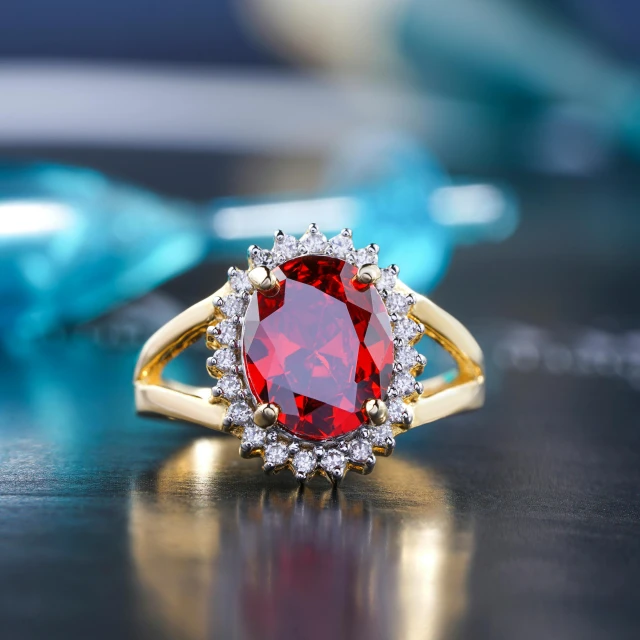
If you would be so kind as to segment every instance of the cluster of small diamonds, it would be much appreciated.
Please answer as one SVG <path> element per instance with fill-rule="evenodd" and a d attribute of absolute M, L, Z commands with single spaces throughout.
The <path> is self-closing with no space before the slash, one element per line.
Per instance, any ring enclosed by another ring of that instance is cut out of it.
<path fill-rule="evenodd" d="M 414 301 L 412 297 L 396 289 L 399 268 L 393 265 L 381 270 L 375 285 L 384 300 L 393 328 L 395 352 L 393 378 L 385 400 L 388 410 L 388 420 L 380 426 L 363 425 L 360 429 L 341 438 L 318 443 L 309 443 L 296 438 L 279 426 L 263 428 L 255 424 L 253 417 L 257 404 L 246 383 L 241 351 L 241 335 L 243 318 L 254 289 L 247 271 L 232 267 L 228 274 L 230 293 L 213 299 L 220 316 L 207 332 L 208 345 L 216 351 L 207 360 L 207 369 L 218 381 L 212 392 L 212 401 L 226 400 L 228 404 L 224 425 L 241 438 L 241 454 L 246 457 L 262 455 L 266 472 L 290 468 L 298 480 L 307 480 L 318 472 L 337 483 L 350 468 L 367 474 L 372 470 L 376 460 L 375 454 L 390 455 L 395 446 L 394 429 L 408 426 L 412 420 L 411 404 L 423 390 L 415 378 L 426 362 L 414 347 L 424 333 L 424 327 L 409 317 Z M 315 225 L 311 225 L 300 239 L 277 231 L 271 251 L 253 245 L 248 250 L 249 269 L 262 266 L 271 269 L 291 259 L 304 255 L 330 255 L 360 267 L 378 264 L 378 245 L 372 244 L 358 250 L 353 246 L 351 230 L 346 229 L 328 240 Z"/>

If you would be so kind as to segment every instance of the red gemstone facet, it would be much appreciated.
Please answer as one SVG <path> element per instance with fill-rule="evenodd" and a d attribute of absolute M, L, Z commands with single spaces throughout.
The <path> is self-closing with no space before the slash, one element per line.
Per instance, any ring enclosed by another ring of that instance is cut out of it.
<path fill-rule="evenodd" d="M 281 408 L 279 422 L 290 432 L 305 439 L 322 440 L 343 435 L 358 428 L 365 420 L 363 405 L 368 398 L 379 399 L 385 394 L 391 378 L 394 355 L 390 320 L 382 299 L 374 286 L 362 286 L 354 280 L 358 268 L 339 259 L 322 256 L 305 256 L 290 260 L 272 271 L 279 283 L 279 292 L 271 297 L 260 292 L 254 293 L 246 314 L 243 343 L 246 372 L 251 391 L 261 403 L 273 402 Z"/>

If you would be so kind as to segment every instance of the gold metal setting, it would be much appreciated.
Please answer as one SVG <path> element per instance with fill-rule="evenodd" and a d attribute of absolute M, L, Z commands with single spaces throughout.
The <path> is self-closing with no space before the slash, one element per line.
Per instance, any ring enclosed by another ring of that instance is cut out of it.
<path fill-rule="evenodd" d="M 388 417 L 388 410 L 385 403 L 379 399 L 370 399 L 365 404 L 365 412 L 369 421 L 373 425 L 380 426 L 386 422 Z"/>
<path fill-rule="evenodd" d="M 277 287 L 277 281 L 269 269 L 263 266 L 253 268 L 253 269 L 248 272 L 248 277 L 253 286 L 259 291 L 266 292 L 273 290 Z"/>
<path fill-rule="evenodd" d="M 253 422 L 259 427 L 264 428 L 272 426 L 276 424 L 280 411 L 279 407 L 275 404 L 272 403 L 260 404 L 253 415 Z"/>
<path fill-rule="evenodd" d="M 395 340 L 396 358 L 394 377 L 387 401 L 371 399 L 363 407 L 369 424 L 363 425 L 355 440 L 337 441 L 326 446 L 282 437 L 278 429 L 279 408 L 274 404 L 256 404 L 245 388 L 235 398 L 227 397 L 221 384 L 213 388 L 193 386 L 162 378 L 164 366 L 203 336 L 209 348 L 218 350 L 207 362 L 206 368 L 213 377 L 239 376 L 243 373 L 239 355 L 224 359 L 220 351 L 240 352 L 240 330 L 230 338 L 228 323 L 239 328 L 242 317 L 232 314 L 234 307 L 227 302 L 246 304 L 253 290 L 265 292 L 278 286 L 270 268 L 285 260 L 294 240 L 301 253 L 336 254 L 352 241 L 349 229 L 328 241 L 313 224 L 299 241 L 280 232 L 276 232 L 273 255 L 254 246 L 249 249 L 249 271 L 241 272 L 234 268 L 229 270 L 229 280 L 214 295 L 195 304 L 162 327 L 144 345 L 134 373 L 135 402 L 138 413 L 188 421 L 218 431 L 225 431 L 242 438 L 241 456 L 263 455 L 266 473 L 289 467 L 302 483 L 317 473 L 338 484 L 349 469 L 369 474 L 375 463 L 375 455 L 390 455 L 395 445 L 394 437 L 408 430 L 457 413 L 481 407 L 484 401 L 483 354 L 477 342 L 462 324 L 428 298 L 412 290 L 396 278 L 399 270 L 394 264 L 383 271 L 376 265 L 379 248 L 373 244 L 356 252 L 350 244 L 349 260 L 359 265 L 358 281 L 380 289 L 395 330 L 409 325 L 410 331 Z M 447 373 L 418 382 L 411 379 L 421 373 L 427 361 L 412 348 L 424 335 L 433 339 L 451 355 L 457 367 L 455 374 Z M 231 419 L 229 408 L 239 398 L 253 404 L 244 427 Z M 252 445 L 245 441 L 245 430 L 257 428 L 264 444 Z M 282 463 L 268 460 L 265 450 L 280 446 Z M 295 463 L 306 458 L 316 465 L 310 473 L 302 471 Z M 387 429 L 388 437 L 369 438 L 378 429 Z M 231 285 L 231 280 L 244 277 L 241 287 Z M 364 443 L 357 457 L 353 452 L 354 445 Z M 392 283 L 384 290 L 383 283 Z"/>
<path fill-rule="evenodd" d="M 366 264 L 359 268 L 356 278 L 360 283 L 365 284 L 372 284 L 378 281 L 381 275 L 381 270 L 377 265 L 373 264 Z"/>

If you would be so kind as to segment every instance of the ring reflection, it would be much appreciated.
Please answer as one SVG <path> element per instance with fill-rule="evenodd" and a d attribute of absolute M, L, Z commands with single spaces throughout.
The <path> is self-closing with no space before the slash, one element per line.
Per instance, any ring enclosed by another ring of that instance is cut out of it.
<path fill-rule="evenodd" d="M 291 487 L 291 477 L 264 478 L 254 466 L 237 458 L 237 444 L 225 438 L 200 438 L 167 460 L 159 470 L 140 479 L 131 492 L 129 534 L 137 587 L 141 628 L 151 634 L 186 640 L 213 639 L 323 638 L 362 637 L 377 639 L 437 640 L 452 635 L 464 612 L 467 574 L 473 547 L 473 529 L 457 517 L 446 489 L 435 474 L 397 455 L 380 463 L 374 475 L 363 478 L 351 473 L 339 493 L 314 484 L 302 491 Z"/>

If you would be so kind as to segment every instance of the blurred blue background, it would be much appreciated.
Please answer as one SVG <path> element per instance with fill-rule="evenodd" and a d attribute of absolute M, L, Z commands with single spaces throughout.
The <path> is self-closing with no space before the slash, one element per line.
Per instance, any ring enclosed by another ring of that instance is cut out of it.
<path fill-rule="evenodd" d="M 184 194 L 155 184 L 156 194 L 121 183 L 136 175 L 105 175 L 55 166 L 5 163 L 0 179 L 0 220 L 3 226 L 0 328 L 8 345 L 87 321 L 145 293 L 212 256 L 237 260 L 252 239 L 269 240 L 266 226 L 229 235 L 229 221 L 259 219 L 261 202 L 285 202 L 269 212 L 271 227 L 303 227 L 322 205 L 329 232 L 352 225 L 357 242 L 385 239 L 390 263 L 405 255 L 404 280 L 427 293 L 442 279 L 456 245 L 507 239 L 518 225 L 518 196 L 508 184 L 511 172 L 588 177 L 634 163 L 640 143 L 640 93 L 629 26 L 635 16 L 632 4 L 554 4 L 492 0 L 481 7 L 468 0 L 455 0 L 443 8 L 415 0 L 396 7 L 381 0 L 346 6 L 336 3 L 294 5 L 278 0 L 238 0 L 234 2 L 141 3 L 92 6 L 81 3 L 5 5 L 2 10 L 0 137 L 7 159 L 68 160 L 68 149 L 206 154 L 227 158 L 235 176 L 212 179 L 207 202 L 184 202 Z M 80 153 L 70 159 L 86 165 L 88 158 Z"/>

